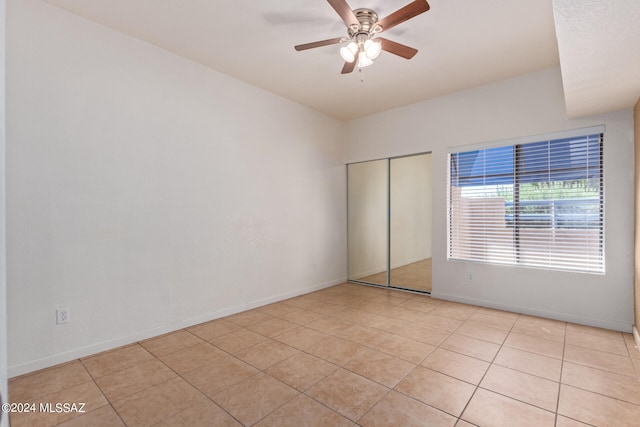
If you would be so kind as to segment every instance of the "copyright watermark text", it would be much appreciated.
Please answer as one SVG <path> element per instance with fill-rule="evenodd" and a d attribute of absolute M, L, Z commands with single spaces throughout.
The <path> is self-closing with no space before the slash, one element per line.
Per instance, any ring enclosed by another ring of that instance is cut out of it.
<path fill-rule="evenodd" d="M 31 413 L 29 412 L 38 413 L 85 413 L 85 403 L 81 402 L 76 403 L 64 402 L 46 402 L 34 403 L 29 402 L 25 403 L 3 403 L 0 410 L 4 413 Z"/>

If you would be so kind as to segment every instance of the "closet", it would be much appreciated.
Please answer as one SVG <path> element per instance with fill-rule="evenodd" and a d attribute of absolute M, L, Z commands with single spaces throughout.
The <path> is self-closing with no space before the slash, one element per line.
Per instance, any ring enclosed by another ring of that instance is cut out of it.
<path fill-rule="evenodd" d="M 354 282 L 426 292 L 431 292 L 432 222 L 432 167 L 431 152 L 413 155 L 347 164 L 348 194 L 348 250 L 349 280 Z"/>

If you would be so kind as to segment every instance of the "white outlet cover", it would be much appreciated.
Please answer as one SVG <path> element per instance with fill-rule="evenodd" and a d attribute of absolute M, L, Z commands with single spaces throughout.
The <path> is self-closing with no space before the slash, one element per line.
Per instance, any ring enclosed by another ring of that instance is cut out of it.
<path fill-rule="evenodd" d="M 70 312 L 68 308 L 63 308 L 65 309 L 60 309 L 56 310 L 56 324 L 61 324 L 68 323 L 70 320 Z"/>

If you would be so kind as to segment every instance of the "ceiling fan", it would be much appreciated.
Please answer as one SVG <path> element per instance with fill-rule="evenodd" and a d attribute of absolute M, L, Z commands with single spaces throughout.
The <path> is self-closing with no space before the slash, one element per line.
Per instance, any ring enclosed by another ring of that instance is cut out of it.
<path fill-rule="evenodd" d="M 410 60 L 419 51 L 408 46 L 380 37 L 373 37 L 382 32 L 386 31 L 430 9 L 429 5 L 426 0 L 415 0 L 398 10 L 379 20 L 376 12 L 372 9 L 362 8 L 352 10 L 345 0 L 327 0 L 342 19 L 347 27 L 348 37 L 341 37 L 294 46 L 296 51 L 300 51 L 330 45 L 347 42 L 340 50 L 340 54 L 345 61 L 341 74 L 351 73 L 357 67 L 362 68 L 372 64 L 374 60 L 383 50 Z"/>

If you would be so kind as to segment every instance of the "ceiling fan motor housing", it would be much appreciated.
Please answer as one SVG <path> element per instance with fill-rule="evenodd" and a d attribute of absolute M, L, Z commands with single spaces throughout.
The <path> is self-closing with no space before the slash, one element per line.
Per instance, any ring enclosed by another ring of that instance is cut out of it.
<path fill-rule="evenodd" d="M 359 22 L 359 26 L 352 25 L 348 29 L 349 38 L 353 38 L 359 34 L 365 34 L 369 36 L 377 30 L 375 27 L 378 21 L 378 17 L 377 13 L 373 10 L 365 8 L 354 9 L 353 12 Z"/>

